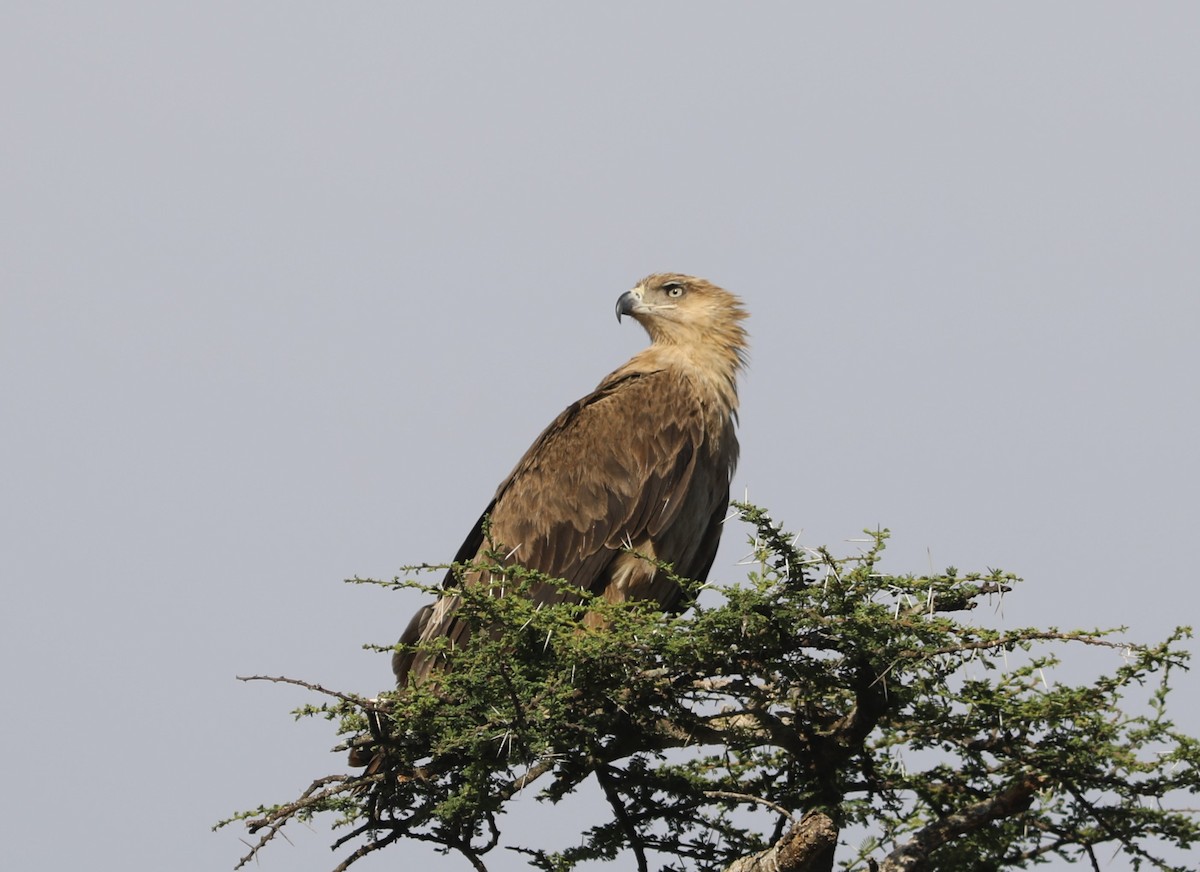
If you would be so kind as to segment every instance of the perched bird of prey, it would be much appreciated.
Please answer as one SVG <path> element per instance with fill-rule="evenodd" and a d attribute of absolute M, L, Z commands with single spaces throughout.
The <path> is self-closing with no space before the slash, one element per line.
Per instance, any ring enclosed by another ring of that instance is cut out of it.
<path fill-rule="evenodd" d="M 647 330 L 652 344 L 602 380 L 594 391 L 571 405 L 546 428 L 499 487 L 453 560 L 468 563 L 486 551 L 485 519 L 493 546 L 515 563 L 567 581 L 611 601 L 650 600 L 669 610 L 681 607 L 682 590 L 643 555 L 671 565 L 678 576 L 704 581 L 713 562 L 728 504 L 730 479 L 737 461 L 737 375 L 745 363 L 746 334 L 740 323 L 747 316 L 737 297 L 703 279 L 677 274 L 654 274 L 617 299 L 616 316 L 630 315 Z M 456 615 L 460 600 L 451 591 L 415 614 L 400 640 L 405 646 L 447 636 L 454 647 L 464 642 L 470 629 Z M 436 655 L 404 649 L 392 657 L 398 686 L 421 680 L 443 667 Z M 569 594 L 552 585 L 540 585 L 532 591 L 536 601 L 554 602 Z M 443 585 L 451 589 L 460 582 L 451 570 Z M 479 583 L 477 572 L 462 579 L 463 584 Z"/>

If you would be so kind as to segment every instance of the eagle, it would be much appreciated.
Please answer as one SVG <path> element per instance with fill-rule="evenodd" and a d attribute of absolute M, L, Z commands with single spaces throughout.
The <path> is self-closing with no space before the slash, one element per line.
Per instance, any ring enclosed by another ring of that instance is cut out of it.
<path fill-rule="evenodd" d="M 648 332 L 651 344 L 602 380 L 595 390 L 569 406 L 548 425 L 500 485 L 454 557 L 455 564 L 470 564 L 489 551 L 570 585 L 536 584 L 531 593 L 536 603 L 562 601 L 574 587 L 616 602 L 633 599 L 655 601 L 666 611 L 683 607 L 683 591 L 659 566 L 669 565 L 677 576 L 704 582 L 712 566 L 729 501 L 729 486 L 740 453 L 735 430 L 738 406 L 737 378 L 746 363 L 747 335 L 741 324 L 747 315 L 738 297 L 702 278 L 663 272 L 646 277 L 616 300 L 617 320 L 629 315 Z M 420 681 L 445 668 L 444 656 L 425 651 L 419 644 L 446 636 L 452 649 L 465 643 L 470 629 L 456 614 L 460 604 L 453 588 L 480 582 L 480 570 L 461 577 L 451 568 L 442 585 L 448 592 L 417 612 L 402 635 L 391 663 L 399 688 Z"/>

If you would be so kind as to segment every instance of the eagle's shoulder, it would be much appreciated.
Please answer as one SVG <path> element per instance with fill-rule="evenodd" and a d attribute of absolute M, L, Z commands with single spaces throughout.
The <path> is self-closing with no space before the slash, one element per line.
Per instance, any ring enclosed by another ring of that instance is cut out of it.
<path fill-rule="evenodd" d="M 585 568 L 598 563 L 598 552 L 618 550 L 620 545 L 668 522 L 689 484 L 705 436 L 703 410 L 678 373 L 664 370 L 614 373 L 589 394 L 567 408 L 541 434 L 497 490 L 489 522 L 493 541 L 522 564 L 590 587 L 592 573 Z"/>

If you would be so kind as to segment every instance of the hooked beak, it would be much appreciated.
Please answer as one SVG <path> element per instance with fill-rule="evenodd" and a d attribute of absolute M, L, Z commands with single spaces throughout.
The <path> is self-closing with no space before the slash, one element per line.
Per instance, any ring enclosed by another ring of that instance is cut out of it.
<path fill-rule="evenodd" d="M 623 315 L 634 315 L 639 309 L 643 308 L 642 303 L 642 295 L 638 289 L 634 289 L 626 292 L 620 296 L 616 304 L 616 316 L 619 324 Z"/>

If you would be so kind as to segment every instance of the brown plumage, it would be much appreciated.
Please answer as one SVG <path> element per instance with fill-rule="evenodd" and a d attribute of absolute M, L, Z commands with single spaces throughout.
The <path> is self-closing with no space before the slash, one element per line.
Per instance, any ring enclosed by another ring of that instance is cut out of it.
<path fill-rule="evenodd" d="M 472 562 L 485 548 L 483 522 L 488 517 L 492 542 L 515 562 L 618 602 L 634 598 L 658 601 L 665 610 L 680 608 L 683 592 L 651 563 L 631 551 L 669 563 L 678 575 L 703 582 L 712 566 L 728 501 L 730 479 L 739 455 L 735 431 L 738 404 L 736 378 L 745 361 L 746 335 L 740 323 L 746 315 L 737 297 L 705 280 L 678 274 L 651 275 L 617 300 L 617 316 L 630 315 L 646 329 L 653 343 L 603 380 L 593 392 L 570 406 L 545 429 L 503 482 L 455 556 L 455 563 Z M 416 613 L 399 641 L 407 645 L 445 636 L 456 646 L 464 641 L 469 629 L 456 616 L 458 598 L 449 593 Z M 400 687 L 442 668 L 432 655 L 404 650 L 393 656 L 393 669 Z M 537 601 L 556 601 L 565 595 L 557 588 L 543 584 L 533 594 Z M 446 574 L 445 587 L 457 584 L 452 572 Z M 467 576 L 463 583 L 478 583 L 478 577 Z"/>

